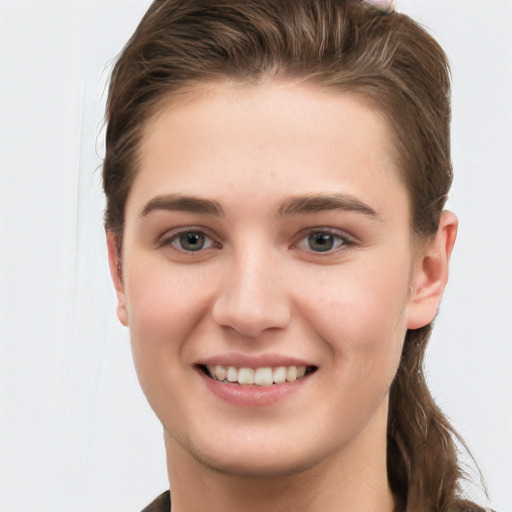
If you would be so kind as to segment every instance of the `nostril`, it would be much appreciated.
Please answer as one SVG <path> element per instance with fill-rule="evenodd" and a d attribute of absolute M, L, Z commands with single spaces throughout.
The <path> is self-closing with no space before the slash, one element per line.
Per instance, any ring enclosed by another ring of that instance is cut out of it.
<path fill-rule="evenodd" d="M 251 307 L 246 303 L 241 301 L 235 304 L 216 304 L 213 311 L 213 319 L 220 327 L 233 329 L 241 335 L 248 338 L 255 338 L 264 332 L 275 331 L 286 328 L 290 321 L 290 313 L 285 304 L 265 305 L 265 308 Z"/>

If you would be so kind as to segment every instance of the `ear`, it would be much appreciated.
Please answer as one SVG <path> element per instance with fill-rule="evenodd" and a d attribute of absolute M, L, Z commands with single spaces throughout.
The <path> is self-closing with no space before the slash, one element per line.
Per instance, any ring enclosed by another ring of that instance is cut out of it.
<path fill-rule="evenodd" d="M 128 316 L 126 306 L 126 299 L 122 275 L 121 260 L 121 256 L 119 252 L 117 241 L 115 235 L 110 231 L 108 229 L 106 233 L 107 241 L 108 256 L 110 272 L 116 293 L 118 303 L 116 312 L 119 320 L 124 326 L 128 326 Z"/>
<path fill-rule="evenodd" d="M 450 260 L 457 233 L 458 222 L 456 215 L 449 211 L 442 211 L 438 230 L 436 234 L 419 253 L 414 267 L 407 316 L 407 329 L 418 329 L 428 324 L 435 318 L 448 278 Z"/>

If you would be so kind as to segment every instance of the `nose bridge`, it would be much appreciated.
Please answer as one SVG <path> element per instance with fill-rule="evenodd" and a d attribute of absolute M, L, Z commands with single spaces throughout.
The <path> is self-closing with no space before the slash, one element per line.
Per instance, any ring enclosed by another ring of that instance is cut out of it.
<path fill-rule="evenodd" d="M 256 337 L 264 331 L 269 329 L 284 328 L 290 322 L 290 312 L 286 287 L 279 263 L 280 259 L 274 249 L 254 240 L 244 244 L 239 250 L 234 251 L 225 270 L 220 288 L 213 307 L 213 315 L 215 322 L 224 327 L 230 327 L 246 337 Z"/>

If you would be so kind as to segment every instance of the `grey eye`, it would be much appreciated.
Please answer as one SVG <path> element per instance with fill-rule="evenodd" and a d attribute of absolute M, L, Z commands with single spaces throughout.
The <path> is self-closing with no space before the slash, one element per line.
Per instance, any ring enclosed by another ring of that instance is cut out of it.
<path fill-rule="evenodd" d="M 223 246 L 210 236 L 200 229 L 195 230 L 195 227 L 188 228 L 177 228 L 169 231 L 162 236 L 158 243 L 158 247 L 162 248 L 167 247 L 172 248 L 182 253 L 196 253 L 210 249 L 219 249 Z"/>
<path fill-rule="evenodd" d="M 185 232 L 187 233 L 182 233 L 174 240 L 174 244 L 179 246 L 180 249 L 187 251 L 198 251 L 206 247 L 208 239 L 203 233 L 197 232 Z"/>
<path fill-rule="evenodd" d="M 336 251 L 338 249 L 348 248 L 355 244 L 355 240 L 342 231 L 325 229 L 325 230 L 320 229 L 318 230 L 314 230 L 303 236 L 296 245 L 295 247 L 304 251 L 315 253 L 327 253 Z"/>
<path fill-rule="evenodd" d="M 331 250 L 335 245 L 336 241 L 334 235 L 327 233 L 317 232 L 309 235 L 308 238 L 308 245 L 310 249 L 316 252 L 325 252 Z"/>

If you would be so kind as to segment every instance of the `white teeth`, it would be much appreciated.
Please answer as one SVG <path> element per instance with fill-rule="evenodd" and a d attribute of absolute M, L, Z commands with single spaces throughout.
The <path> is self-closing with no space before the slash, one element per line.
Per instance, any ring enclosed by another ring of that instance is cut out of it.
<path fill-rule="evenodd" d="M 297 381 L 297 367 L 293 366 L 287 368 L 286 377 L 287 382 L 294 382 L 296 379 Z"/>
<path fill-rule="evenodd" d="M 279 383 L 284 383 L 286 380 L 286 374 L 287 370 L 286 367 L 278 367 L 273 370 L 273 379 L 274 383 L 278 384 Z"/>
<path fill-rule="evenodd" d="M 269 386 L 273 384 L 281 384 L 287 382 L 291 383 L 303 377 L 306 373 L 306 366 L 292 366 L 286 367 L 282 366 L 273 368 L 269 367 L 264 367 L 253 369 L 245 367 L 239 368 L 232 366 L 212 365 L 208 365 L 207 368 L 210 375 L 213 379 L 223 382 L 236 383 L 243 385 L 248 385 Z"/>
<path fill-rule="evenodd" d="M 220 365 L 216 365 L 213 373 L 210 371 L 211 374 L 215 376 L 217 380 L 222 381 L 226 378 L 227 372 L 227 371 L 226 367 Z"/>
<path fill-rule="evenodd" d="M 273 375 L 272 368 L 267 367 L 263 368 L 259 368 L 255 371 L 254 378 L 254 384 L 261 386 L 269 386 L 273 384 Z"/>
<path fill-rule="evenodd" d="M 227 373 L 226 377 L 229 382 L 237 382 L 238 378 L 238 372 L 237 368 L 233 367 L 228 367 L 227 369 Z"/>
<path fill-rule="evenodd" d="M 238 383 L 244 385 L 253 385 L 254 383 L 254 378 L 255 374 L 254 370 L 253 370 L 249 368 L 240 368 L 238 371 Z"/>

